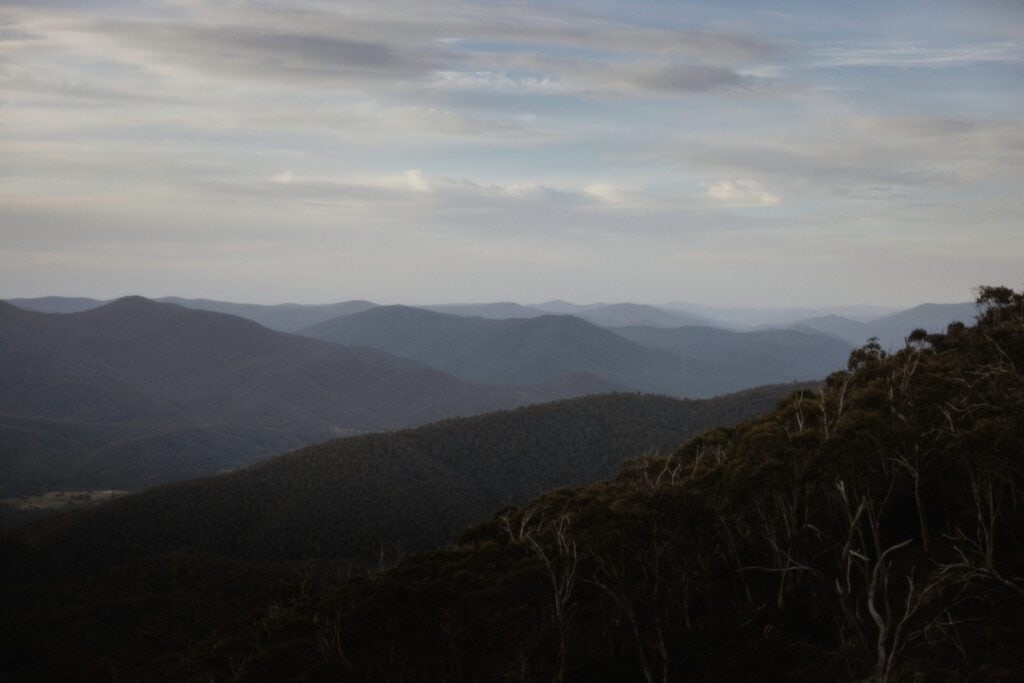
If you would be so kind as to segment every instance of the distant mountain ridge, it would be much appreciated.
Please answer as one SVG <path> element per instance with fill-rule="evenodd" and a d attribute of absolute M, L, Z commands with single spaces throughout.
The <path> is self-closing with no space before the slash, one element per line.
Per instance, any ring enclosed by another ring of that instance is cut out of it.
<path fill-rule="evenodd" d="M 190 299 L 172 296 L 152 300 L 162 303 L 172 303 L 187 308 L 228 314 L 252 320 L 270 329 L 286 332 L 293 332 L 340 315 L 355 313 L 376 306 L 372 301 L 356 300 L 321 305 L 287 304 L 267 305 L 228 302 L 206 299 Z M 22 309 L 45 313 L 78 313 L 108 304 L 115 300 L 102 300 L 80 297 L 52 297 L 9 299 L 8 302 Z"/>
<path fill-rule="evenodd" d="M 545 314 L 544 311 L 512 302 L 494 302 L 496 303 L 424 305 L 416 307 L 435 312 L 461 316 L 478 317 L 492 319 L 525 318 L 538 317 Z"/>
<path fill-rule="evenodd" d="M 804 332 L 792 329 L 737 332 L 708 327 L 691 326 L 672 329 L 634 326 L 611 329 L 623 337 L 643 346 L 667 352 L 683 360 L 689 372 L 695 375 L 700 374 L 706 384 L 720 391 L 736 391 L 747 387 L 780 382 L 823 378 L 842 367 L 852 348 L 847 342 L 822 335 L 816 331 Z"/>
<path fill-rule="evenodd" d="M 162 302 L 173 303 L 189 308 L 230 314 L 255 321 L 268 328 L 279 331 L 294 332 L 328 319 L 335 317 L 359 312 L 375 307 L 375 303 L 363 300 L 354 300 L 328 304 L 313 305 L 291 304 L 264 305 L 223 302 L 205 299 L 184 299 L 177 297 L 167 297 L 156 300 Z"/>
<path fill-rule="evenodd" d="M 130 297 L 82 312 L 57 315 L 27 311 L 0 302 L 0 414 L 18 420 L 6 422 L 4 443 L 11 443 L 14 429 L 25 449 L 0 451 L 0 470 L 8 473 L 0 484 L 3 495 L 35 492 L 57 481 L 71 486 L 82 463 L 107 452 L 105 470 L 127 473 L 103 485 L 109 488 L 133 488 L 233 467 L 283 449 L 325 439 L 340 432 L 367 431 L 413 426 L 446 417 L 471 414 L 609 389 L 607 383 L 580 375 L 559 379 L 549 387 L 498 387 L 473 384 L 378 350 L 345 348 L 307 338 L 275 332 L 247 319 Z M 31 444 L 49 444 L 70 429 L 63 455 L 46 460 Z M 121 448 L 120 468 L 110 463 L 111 448 L 129 438 L 150 445 L 140 454 Z M 204 434 L 225 451 L 219 462 L 203 443 Z M 87 434 L 108 434 L 98 442 Z M 166 448 L 177 439 L 181 449 Z"/>
<path fill-rule="evenodd" d="M 456 316 L 403 306 L 387 306 L 325 322 L 303 331 L 310 336 L 339 344 L 377 348 L 396 355 L 414 359 L 427 365 L 469 380 L 510 385 L 526 385 L 549 381 L 564 373 L 586 373 L 602 377 L 620 388 L 677 394 L 682 390 L 677 378 L 682 365 L 668 354 L 652 353 L 608 331 L 575 317 L 545 315 L 534 318 L 497 320 Z"/>
<path fill-rule="evenodd" d="M 924 304 L 865 322 L 858 321 L 836 315 L 826 316 L 796 321 L 785 326 L 790 328 L 816 331 L 843 339 L 856 346 L 862 345 L 871 337 L 877 338 L 882 347 L 888 349 L 898 349 L 903 345 L 905 337 L 917 328 L 932 333 L 944 332 L 950 323 L 959 322 L 972 325 L 979 309 L 975 303 L 968 302 L 957 304 Z"/>
<path fill-rule="evenodd" d="M 638 325 L 657 327 L 678 327 L 688 325 L 714 325 L 715 321 L 706 317 L 680 311 L 672 311 L 646 304 L 624 303 L 579 305 L 560 300 L 556 300 L 532 305 L 531 307 L 551 314 L 572 315 L 603 327 L 617 327 Z"/>
<path fill-rule="evenodd" d="M 738 329 L 750 329 L 765 326 L 788 325 L 796 321 L 825 316 L 834 315 L 862 322 L 866 322 L 898 312 L 899 308 L 890 306 L 852 305 L 843 305 L 821 308 L 786 307 L 778 308 L 761 308 L 737 306 L 718 306 L 679 301 L 673 301 L 659 307 L 672 311 L 678 311 L 701 316 L 714 320 L 721 326 Z"/>
<path fill-rule="evenodd" d="M 612 304 L 575 304 L 560 299 L 540 303 L 524 305 L 512 302 L 437 304 L 415 306 L 421 309 L 465 317 L 479 317 L 492 319 L 531 318 L 547 314 L 573 315 L 603 327 L 641 326 L 674 328 L 684 326 L 700 326 L 742 331 L 770 328 L 793 328 L 830 334 L 859 347 L 869 336 L 878 336 L 888 346 L 898 346 L 905 335 L 917 327 L 940 332 L 954 319 L 969 323 L 974 317 L 974 304 L 926 304 L 899 311 L 879 306 L 840 306 L 819 310 L 791 308 L 765 309 L 708 306 L 682 302 L 674 302 L 661 306 L 628 303 Z M 327 304 L 289 304 L 263 305 L 174 297 L 165 297 L 156 301 L 175 303 L 189 308 L 227 313 L 250 319 L 272 329 L 293 333 L 338 316 L 360 312 L 378 305 L 368 301 L 356 300 Z M 21 308 L 50 313 L 80 312 L 110 302 L 80 297 L 38 297 L 7 300 Z"/>
<path fill-rule="evenodd" d="M 604 328 L 572 315 L 547 315 L 526 319 L 493 320 L 455 316 L 402 306 L 385 306 L 328 321 L 302 331 L 312 337 L 340 344 L 376 348 L 417 361 L 468 380 L 509 385 L 525 385 L 548 381 L 567 372 L 599 377 L 620 388 L 688 397 L 706 397 L 764 384 L 822 378 L 844 364 L 851 346 L 823 335 L 784 331 L 734 333 L 694 327 L 668 329 L 655 327 Z M 678 341 L 662 343 L 658 340 L 671 338 Z"/>

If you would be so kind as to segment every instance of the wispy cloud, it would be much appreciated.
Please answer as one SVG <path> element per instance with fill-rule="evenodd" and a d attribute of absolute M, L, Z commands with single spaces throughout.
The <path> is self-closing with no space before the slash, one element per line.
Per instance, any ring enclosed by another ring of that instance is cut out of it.
<path fill-rule="evenodd" d="M 704 196 L 716 203 L 726 206 L 737 207 L 769 207 L 779 205 L 782 201 L 779 196 L 768 191 L 760 182 L 752 180 L 735 179 L 737 180 L 723 180 L 706 184 Z"/>
<path fill-rule="evenodd" d="M 898 118 L 857 117 L 835 122 L 829 136 L 803 137 L 769 143 L 731 139 L 715 141 L 705 140 L 684 143 L 675 151 L 661 155 L 689 168 L 702 168 L 764 178 L 799 189 L 800 194 L 831 195 L 877 199 L 886 197 L 899 198 L 933 191 L 944 192 L 990 180 L 1002 181 L 1024 170 L 1024 124 L 929 117 Z"/>
<path fill-rule="evenodd" d="M 950 290 L 1011 271 L 1006 255 L 1024 250 L 1019 187 L 1024 171 L 1024 93 L 1017 85 L 1022 58 L 1019 8 L 918 9 L 871 0 L 850 11 L 826 4 L 788 15 L 763 11 L 759 4 L 527 2 L 379 0 L 94 1 L 0 0 L 0 205 L 0 287 L 17 294 L 36 281 L 86 286 L 112 272 L 173 282 L 168 263 L 210 263 L 207 281 L 235 287 L 216 272 L 250 273 L 229 260 L 233 247 L 257 260 L 292 299 L 315 298 L 315 287 L 365 287 L 359 295 L 374 296 L 378 286 L 439 292 L 437 282 L 481 282 L 479 297 L 528 282 L 540 297 L 572 295 L 556 284 L 598 288 L 586 298 L 628 298 L 640 280 L 651 280 L 650 298 L 685 298 L 683 288 L 764 292 L 756 283 L 784 283 L 807 267 L 854 286 L 865 279 L 854 271 L 858 255 L 877 254 L 878 282 L 900 281 L 950 265 L 970 230 L 972 266 L 930 280 Z M 325 264 L 323 281 L 286 274 L 315 272 L 304 263 Z M 942 258 L 916 258 L 929 242 Z M 509 289 L 502 298 L 531 298 Z M 42 269 L 28 277 L 25 262 Z"/>
<path fill-rule="evenodd" d="M 945 46 L 914 42 L 839 45 L 818 48 L 811 51 L 808 67 L 896 67 L 940 68 L 981 64 L 1024 63 L 1024 45 L 1012 42 L 1006 42 L 966 45 Z"/>
<path fill-rule="evenodd" d="M 181 22 L 131 21 L 104 21 L 87 28 L 135 49 L 155 55 L 165 61 L 235 78 L 298 80 L 315 79 L 381 79 L 423 77 L 451 58 L 440 49 L 408 49 L 395 44 L 331 37 L 313 34 L 269 30 L 243 26 L 202 26 Z"/>

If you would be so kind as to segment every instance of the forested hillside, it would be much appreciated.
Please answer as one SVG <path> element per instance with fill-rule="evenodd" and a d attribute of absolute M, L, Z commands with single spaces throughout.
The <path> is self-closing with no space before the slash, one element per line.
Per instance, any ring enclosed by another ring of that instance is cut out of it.
<path fill-rule="evenodd" d="M 26 311 L 0 301 L 0 444 L 0 497 L 64 488 L 138 488 L 172 480 L 210 474 L 292 448 L 348 433 L 405 427 L 440 419 L 606 390 L 608 383 L 584 376 L 562 378 L 548 386 L 512 388 L 480 386 L 376 350 L 347 348 L 273 331 L 241 318 L 131 297 L 80 313 L 48 314 Z"/>
<path fill-rule="evenodd" d="M 46 546 L 9 541 L 3 566 L 17 590 L 7 665 L 11 671 L 40 672 L 48 661 L 75 671 L 116 671 L 130 678 L 178 680 L 183 678 L 385 680 L 658 680 L 1017 681 L 1024 670 L 1024 374 L 1024 294 L 989 287 L 980 294 L 985 311 L 975 329 L 953 324 L 945 334 L 914 333 L 906 347 L 890 356 L 873 343 L 851 353 L 848 369 L 831 375 L 820 392 L 802 388 L 765 416 L 708 431 L 672 454 L 631 460 L 616 478 L 575 489 L 558 488 L 466 530 L 457 547 L 412 557 L 385 571 L 336 575 L 337 565 L 293 567 L 295 580 L 272 589 L 257 566 L 178 553 L 148 564 L 142 560 L 78 582 L 43 586 L 34 570 L 47 555 Z M 205 605 L 202 621 L 188 604 Z M 246 603 L 243 585 L 259 597 Z"/>
<path fill-rule="evenodd" d="M 137 494 L 26 530 L 25 535 L 61 558 L 74 559 L 74 567 L 106 565 L 181 548 L 235 558 L 275 560 L 325 558 L 371 561 L 382 552 L 392 555 L 451 543 L 465 525 L 554 487 L 584 484 L 613 475 L 624 460 L 639 453 L 669 452 L 682 441 L 713 426 L 732 423 L 769 410 L 791 387 L 766 387 L 712 400 L 682 400 L 633 394 L 613 394 L 538 405 L 471 418 L 453 419 L 414 429 L 341 439 L 310 447 L 243 470 L 208 479 L 175 484 Z"/>

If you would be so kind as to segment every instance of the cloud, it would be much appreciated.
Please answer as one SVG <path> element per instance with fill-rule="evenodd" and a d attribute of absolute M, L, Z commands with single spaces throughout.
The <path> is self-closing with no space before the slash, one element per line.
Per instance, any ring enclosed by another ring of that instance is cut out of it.
<path fill-rule="evenodd" d="M 810 52 L 808 66 L 815 68 L 856 67 L 883 67 L 934 68 L 960 66 L 989 63 L 1024 63 L 1024 47 L 1014 42 L 987 43 L 971 45 L 941 46 L 917 42 L 898 42 L 896 43 L 837 45 L 815 49 Z"/>
<path fill-rule="evenodd" d="M 253 24 L 273 28 L 285 23 L 297 30 L 338 35 L 358 35 L 410 44 L 443 44 L 455 50 L 481 55 L 489 51 L 480 49 L 479 43 L 501 47 L 503 52 L 514 46 L 521 52 L 579 49 L 600 53 L 659 55 L 666 59 L 686 59 L 714 65 L 748 64 L 774 58 L 785 51 L 781 43 L 749 32 L 647 24 L 619 19 L 610 19 L 606 14 L 585 5 L 532 4 L 521 12 L 500 3 L 455 0 L 424 3 L 417 0 L 387 2 L 350 0 L 340 9 L 336 6 L 327 11 L 322 4 L 304 5 L 296 3 L 287 10 L 260 5 L 221 8 L 214 18 L 221 21 Z"/>
<path fill-rule="evenodd" d="M 719 90 L 744 90 L 752 84 L 753 79 L 743 77 L 730 69 L 688 64 L 668 64 L 652 67 L 633 69 L 624 69 L 622 73 L 631 77 L 625 81 L 637 88 L 665 93 L 708 92 Z"/>
<path fill-rule="evenodd" d="M 364 202 L 413 202 L 453 211 L 508 207 L 517 205 L 556 206 L 565 208 L 592 205 L 604 199 L 588 190 L 555 188 L 540 183 L 526 182 L 502 184 L 477 182 L 462 178 L 455 178 L 426 173 L 420 169 L 411 169 L 393 174 L 355 176 L 348 178 L 333 178 L 303 177 L 289 170 L 272 175 L 269 183 L 258 181 L 237 185 L 240 191 L 256 195 L 271 193 L 279 197 L 312 198 L 328 201 L 335 200 L 352 200 Z"/>
<path fill-rule="evenodd" d="M 463 91 L 473 91 L 500 94 L 525 95 L 542 95 L 563 94 L 567 91 L 565 85 L 556 78 L 545 76 L 514 76 L 487 70 L 478 70 L 469 72 L 449 71 L 438 71 L 434 73 L 428 87 L 435 90 L 456 92 Z"/>
<path fill-rule="evenodd" d="M 987 121 L 935 117 L 852 117 L 832 122 L 828 135 L 779 136 L 773 143 L 738 139 L 704 139 L 680 144 L 674 151 L 658 154 L 657 158 L 674 159 L 681 168 L 703 172 L 727 173 L 733 177 L 770 179 L 774 187 L 783 186 L 806 197 L 813 195 L 876 200 L 919 198 L 929 193 L 963 190 L 982 182 L 1001 183 L 1024 169 L 1024 123 Z"/>
<path fill-rule="evenodd" d="M 145 244 L 217 244 L 227 253 L 253 239 L 265 246 L 266 263 L 277 263 L 285 244 L 319 259 L 363 249 L 335 274 L 364 270 L 368 297 L 378 291 L 381 264 L 405 249 L 410 269 L 423 268 L 425 246 L 447 264 L 460 244 L 473 243 L 472 253 L 562 250 L 578 266 L 593 254 L 594 283 L 637 262 L 663 274 L 663 289 L 681 288 L 679 260 L 715 264 L 686 285 L 759 286 L 773 275 L 731 264 L 784 260 L 783 274 L 812 259 L 830 273 L 849 254 L 889 253 L 878 244 L 959 245 L 971 236 L 981 272 L 1021 251 L 1019 180 L 1024 169 L 1021 93 L 1010 82 L 1021 55 L 1019 22 L 999 20 L 985 7 L 958 8 L 956 30 L 930 10 L 809 11 L 793 17 L 739 11 L 714 3 L 533 3 L 456 0 L 284 0 L 0 1 L 0 87 L 4 101 L 0 141 L 0 205 L 8 209 L 0 249 L 48 247 L 99 254 L 119 242 L 127 259 L 139 247 L 138 269 L 159 271 L 164 261 L 145 258 Z M 962 65 L 973 68 L 868 77 L 853 67 L 937 69 Z M 901 255 L 876 281 L 906 284 L 911 268 Z M 440 274 L 421 272 L 425 291 L 450 274 L 448 264 Z M 212 252 L 181 246 L 182 264 Z M 574 282 L 578 273 L 559 269 L 549 282 Z M 40 284 L 61 273 L 53 268 L 30 276 Z M 899 20 L 882 26 L 869 18 L 884 12 Z M 302 280 L 290 273 L 263 291 Z M 509 283 L 524 272 L 509 268 Z M 308 277 L 310 291 L 324 284 Z"/>
<path fill-rule="evenodd" d="M 424 76 L 446 62 L 442 50 L 408 49 L 393 44 L 233 25 L 219 26 L 203 26 L 182 22 L 160 21 L 99 21 L 92 29 L 137 50 L 154 54 L 171 64 L 182 64 L 210 73 L 261 80 L 402 79 Z"/>
<path fill-rule="evenodd" d="M 767 191 L 761 183 L 753 180 L 735 179 L 737 180 L 724 180 L 707 184 L 703 195 L 719 205 L 734 207 L 767 207 L 776 206 L 781 203 L 781 198 L 777 195 Z"/>

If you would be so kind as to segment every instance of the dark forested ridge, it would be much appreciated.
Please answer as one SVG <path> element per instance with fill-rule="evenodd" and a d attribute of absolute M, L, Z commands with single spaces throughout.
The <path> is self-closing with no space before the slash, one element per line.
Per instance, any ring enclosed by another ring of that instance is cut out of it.
<path fill-rule="evenodd" d="M 767 411 L 793 387 L 774 386 L 709 400 L 683 400 L 636 394 L 614 394 L 561 401 L 475 417 L 452 419 L 414 429 L 341 439 L 310 447 L 222 476 L 164 486 L 25 530 L 24 536 L 81 566 L 113 563 L 182 548 L 236 558 L 278 560 L 319 558 L 372 560 L 382 549 L 391 555 L 450 543 L 465 525 L 552 488 L 584 484 L 613 475 L 624 460 L 639 453 L 669 452 L 685 439 L 716 425 L 728 424 Z"/>
<path fill-rule="evenodd" d="M 276 452 L 347 433 L 406 427 L 451 416 L 473 414 L 529 403 L 606 390 L 607 382 L 579 375 L 554 381 L 548 386 L 509 388 L 476 385 L 376 350 L 348 348 L 269 330 L 249 320 L 131 297 L 82 312 L 58 315 L 30 312 L 0 301 L 0 464 L 2 497 L 62 488 L 139 488 L 171 480 L 204 475 L 251 462 Z"/>
<path fill-rule="evenodd" d="M 23 572 L 46 547 L 7 540 L 4 566 L 14 587 L 5 666 L 16 672 L 85 671 L 136 679 L 499 680 L 655 680 L 1018 681 L 1024 671 L 1024 368 L 1024 294 L 990 287 L 980 295 L 985 310 L 976 328 L 952 325 L 945 334 L 916 333 L 892 356 L 870 344 L 852 353 L 848 370 L 831 375 L 821 392 L 799 390 L 765 416 L 706 432 L 672 454 L 634 459 L 613 479 L 578 488 L 553 490 L 464 531 L 457 547 L 412 557 L 383 572 L 330 577 L 322 567 L 307 567 L 272 591 L 252 565 L 178 553 L 121 567 L 71 584 L 34 585 Z M 118 625 L 124 621 L 149 628 L 146 639 Z M 168 607 L 169 593 L 178 601 L 157 623 L 151 610 Z M 248 603 L 235 592 L 251 582 L 256 599 Z M 208 619 L 198 624 L 192 604 L 203 605 Z"/>

